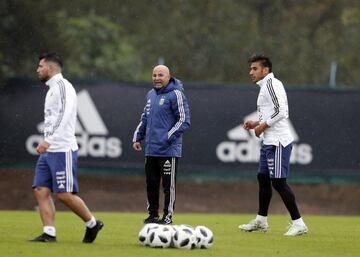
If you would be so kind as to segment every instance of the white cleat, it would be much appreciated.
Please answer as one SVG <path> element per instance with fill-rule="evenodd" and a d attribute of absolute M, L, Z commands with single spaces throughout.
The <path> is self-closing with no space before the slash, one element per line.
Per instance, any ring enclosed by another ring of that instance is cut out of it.
<path fill-rule="evenodd" d="M 253 219 L 255 220 L 251 220 L 248 224 L 243 224 L 239 225 L 239 229 L 243 231 L 249 232 L 256 231 L 267 232 L 269 228 L 268 224 L 263 222 L 257 221 L 259 220 Z"/>
<path fill-rule="evenodd" d="M 306 225 L 289 224 L 288 231 L 283 235 L 288 236 L 299 236 L 307 233 L 308 231 L 308 229 Z"/>

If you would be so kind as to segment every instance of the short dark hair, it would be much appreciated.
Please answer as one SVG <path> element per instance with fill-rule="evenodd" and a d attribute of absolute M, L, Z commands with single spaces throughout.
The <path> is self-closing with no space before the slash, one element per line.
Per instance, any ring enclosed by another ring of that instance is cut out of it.
<path fill-rule="evenodd" d="M 48 61 L 53 62 L 57 64 L 62 68 L 63 66 L 63 61 L 61 57 L 56 53 L 43 53 L 39 55 L 39 61 L 43 59 L 46 61 Z"/>
<path fill-rule="evenodd" d="M 272 63 L 269 57 L 268 57 L 264 55 L 255 54 L 249 58 L 248 63 L 250 64 L 254 62 L 260 62 L 261 66 L 263 67 L 267 67 L 269 68 L 269 72 L 272 72 Z"/>

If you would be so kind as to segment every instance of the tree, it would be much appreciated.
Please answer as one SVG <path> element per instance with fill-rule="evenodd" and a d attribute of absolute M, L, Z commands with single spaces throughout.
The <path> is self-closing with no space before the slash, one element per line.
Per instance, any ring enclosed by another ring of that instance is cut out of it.
<path fill-rule="evenodd" d="M 97 78 L 129 80 L 148 80 L 153 66 L 157 64 L 161 56 L 175 75 L 186 82 L 229 83 L 243 84 L 249 83 L 247 59 L 254 53 L 265 53 L 273 59 L 275 74 L 289 85 L 307 85 L 311 84 L 327 86 L 329 79 L 329 68 L 332 61 L 338 63 L 337 86 L 348 85 L 360 87 L 360 78 L 357 73 L 360 60 L 356 55 L 360 50 L 360 2 L 356 0 L 276 0 L 272 1 L 262 0 L 247 1 L 243 0 L 196 0 L 192 1 L 176 0 L 139 1 L 125 0 L 85 0 L 69 1 L 31 0 L 2 0 L 0 4 L 0 78 L 15 76 L 34 77 L 38 52 L 51 50 L 62 53 L 67 64 L 66 71 L 71 76 L 82 78 Z"/>
<path fill-rule="evenodd" d="M 67 17 L 66 13 L 63 12 L 57 15 L 62 25 L 62 32 L 61 37 L 63 42 L 68 50 L 66 61 L 69 65 L 67 71 L 69 76 L 83 78 L 92 78 L 138 80 L 141 74 L 141 62 L 136 50 L 126 38 L 122 31 L 122 27 L 106 18 L 96 15 L 93 12 L 86 16 L 76 17 L 71 18 Z"/>

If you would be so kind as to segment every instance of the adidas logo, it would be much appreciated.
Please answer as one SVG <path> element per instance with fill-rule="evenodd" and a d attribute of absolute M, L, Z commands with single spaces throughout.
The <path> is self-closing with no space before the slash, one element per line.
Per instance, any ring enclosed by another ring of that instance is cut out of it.
<path fill-rule="evenodd" d="M 108 137 L 109 133 L 98 111 L 87 90 L 82 90 L 77 95 L 78 100 L 77 111 L 77 119 L 75 131 L 79 147 L 78 156 L 91 157 L 100 157 L 116 158 L 122 155 L 121 139 L 115 137 Z M 26 149 L 31 154 L 36 155 L 36 146 L 43 139 L 43 135 L 30 135 L 26 142 Z M 44 123 L 42 122 L 37 125 L 37 129 L 40 134 L 42 134 L 44 129 Z"/>
<path fill-rule="evenodd" d="M 219 160 L 223 162 L 229 163 L 233 162 L 250 163 L 257 163 L 259 160 L 259 154 L 261 146 L 261 139 L 257 138 L 253 130 L 248 131 L 243 128 L 243 124 L 241 124 L 231 129 L 227 132 L 227 136 L 230 141 L 224 141 L 219 144 L 216 149 L 216 154 Z M 312 151 L 312 147 L 308 144 L 302 143 L 298 143 L 300 139 L 295 129 L 290 120 L 289 121 L 289 126 L 292 134 L 294 138 L 293 148 L 291 157 L 290 162 L 299 164 L 304 165 L 310 164 L 313 158 Z M 258 120 L 257 112 L 253 112 L 245 117 L 244 120 Z"/>
<path fill-rule="evenodd" d="M 169 160 L 166 160 L 165 164 L 164 162 L 164 167 L 168 167 L 167 168 L 171 167 L 171 164 Z"/>
<path fill-rule="evenodd" d="M 164 175 L 170 175 L 171 173 L 171 164 L 169 160 L 166 160 L 166 161 L 163 166 L 163 171 Z"/>

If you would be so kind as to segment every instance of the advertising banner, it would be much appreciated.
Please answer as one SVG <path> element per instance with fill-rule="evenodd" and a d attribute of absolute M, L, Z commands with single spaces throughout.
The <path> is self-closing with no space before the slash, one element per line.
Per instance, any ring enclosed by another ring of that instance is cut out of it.
<path fill-rule="evenodd" d="M 256 101 L 259 88 L 255 85 L 244 88 L 233 86 L 205 86 L 184 84 L 185 92 L 190 105 L 191 127 L 184 134 L 182 166 L 189 170 L 221 172 L 225 170 L 240 172 L 244 170 L 256 170 L 259 157 L 260 140 L 250 131 L 243 130 L 243 122 L 248 119 L 257 120 Z M 296 90 L 287 89 L 290 115 L 290 127 L 295 140 L 291 158 L 292 168 L 304 173 L 335 172 L 346 174 L 360 173 L 360 140 L 356 133 L 360 131 L 360 120 L 355 117 L 355 109 L 360 103 L 360 91 Z M 143 166 L 144 154 L 132 150 L 132 137 L 145 104 L 146 92 L 153 86 L 147 83 L 99 82 L 73 82 L 78 98 L 78 112 L 76 132 L 79 146 L 79 165 L 86 167 L 105 168 L 137 168 Z M 44 100 L 47 88 L 43 84 L 32 81 L 12 81 L 0 93 L 0 117 L 1 131 L 0 164 L 7 164 L 35 162 L 37 158 L 35 149 L 38 142 L 42 140 Z"/>

